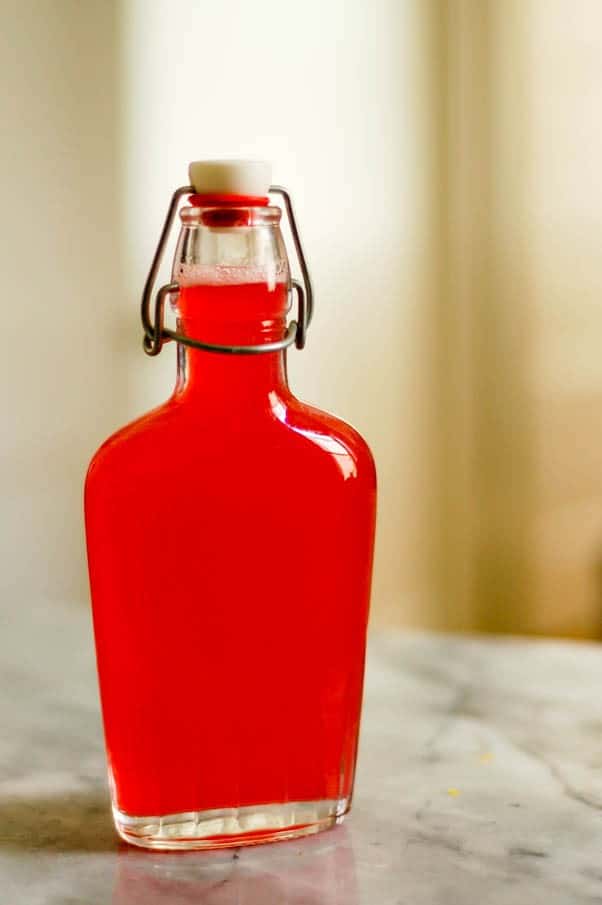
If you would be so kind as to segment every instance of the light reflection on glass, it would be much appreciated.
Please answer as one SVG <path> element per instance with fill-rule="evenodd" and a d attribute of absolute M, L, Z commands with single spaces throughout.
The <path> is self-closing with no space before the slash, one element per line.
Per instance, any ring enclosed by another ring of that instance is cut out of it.
<path fill-rule="evenodd" d="M 204 905 L 300 905 L 357 905 L 358 897 L 353 854 L 350 837 L 345 827 L 339 827 L 332 831 L 296 842 L 288 842 L 250 848 L 173 855 L 141 851 L 126 847 L 118 852 L 117 873 L 112 905 Z"/>
<path fill-rule="evenodd" d="M 356 463 L 346 448 L 336 437 L 294 424 L 287 420 L 287 408 L 283 400 L 275 393 L 270 393 L 270 400 L 271 409 L 276 418 L 289 426 L 291 430 L 307 438 L 330 454 L 346 480 L 357 476 Z"/>

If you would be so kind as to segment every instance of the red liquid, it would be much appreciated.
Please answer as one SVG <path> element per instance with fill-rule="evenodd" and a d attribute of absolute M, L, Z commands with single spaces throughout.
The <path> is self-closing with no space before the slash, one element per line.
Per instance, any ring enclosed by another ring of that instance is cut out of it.
<path fill-rule="evenodd" d="M 107 747 L 117 807 L 130 815 L 145 816 L 289 801 L 342 798 L 351 795 L 360 713 L 374 524 L 375 476 L 370 451 L 356 432 L 346 424 L 295 399 L 286 385 L 282 353 L 236 356 L 189 351 L 186 375 L 169 401 L 116 433 L 101 447 L 91 463 L 86 486 L 86 525 L 99 676 Z M 285 285 L 252 284 L 185 287 L 178 298 L 182 329 L 212 342 L 261 342 L 283 336 Z"/>

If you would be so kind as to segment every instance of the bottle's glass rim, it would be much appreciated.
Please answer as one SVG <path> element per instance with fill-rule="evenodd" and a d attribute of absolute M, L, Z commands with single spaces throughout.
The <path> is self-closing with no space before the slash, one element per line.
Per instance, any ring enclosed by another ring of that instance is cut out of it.
<path fill-rule="evenodd" d="M 228 205 L 213 205 L 203 206 L 191 205 L 180 208 L 179 214 L 183 225 L 188 227 L 201 226 L 208 227 L 278 225 L 281 219 L 282 211 L 278 206 L 251 206 L 237 204 L 236 206 Z"/>

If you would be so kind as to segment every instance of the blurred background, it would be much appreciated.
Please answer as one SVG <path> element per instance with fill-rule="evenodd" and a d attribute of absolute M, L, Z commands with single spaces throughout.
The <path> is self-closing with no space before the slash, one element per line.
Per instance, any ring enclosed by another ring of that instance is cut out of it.
<path fill-rule="evenodd" d="M 289 355 L 292 387 L 298 395 L 349 420 L 367 437 L 377 458 L 380 502 L 372 623 L 599 638 L 602 633 L 602 259 L 602 4 L 597 0 L 241 0 L 1 0 L 0 59 L 4 85 L 1 183 L 4 217 L 1 251 L 4 297 L 2 344 L 1 594 L 6 608 L 88 602 L 80 492 L 88 460 L 107 434 L 170 394 L 176 368 L 172 348 L 155 361 L 143 355 L 137 305 L 171 191 L 185 182 L 190 159 L 251 155 L 274 161 L 274 180 L 291 188 L 316 288 L 317 312 L 306 351 Z"/>

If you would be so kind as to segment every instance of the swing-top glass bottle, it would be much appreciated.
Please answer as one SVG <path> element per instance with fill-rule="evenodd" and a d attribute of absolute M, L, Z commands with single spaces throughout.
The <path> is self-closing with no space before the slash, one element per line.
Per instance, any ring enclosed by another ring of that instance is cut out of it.
<path fill-rule="evenodd" d="M 270 187 L 266 165 L 246 162 L 205 162 L 191 166 L 191 185 L 176 191 L 144 294 L 143 313 L 145 351 L 156 355 L 168 339 L 176 339 L 178 372 L 174 391 L 165 403 L 112 435 L 96 452 L 87 475 L 85 501 L 89 567 L 101 698 L 115 822 L 120 836 L 135 845 L 165 849 L 208 848 L 270 841 L 317 832 L 341 820 L 351 805 L 360 716 L 375 514 L 375 470 L 367 444 L 351 426 L 294 398 L 286 379 L 286 348 L 303 345 L 312 307 L 311 284 L 287 192 Z M 157 292 L 152 318 L 153 286 L 173 216 L 186 195 L 171 282 Z M 292 281 L 280 228 L 281 208 L 269 203 L 269 194 L 279 192 L 288 213 L 303 280 Z M 177 330 L 168 330 L 162 321 L 167 300 L 176 308 Z M 297 300 L 298 318 L 286 325 L 292 295 Z"/>

